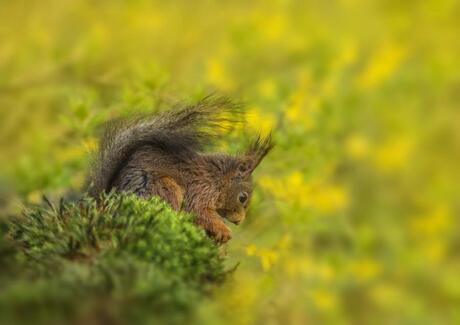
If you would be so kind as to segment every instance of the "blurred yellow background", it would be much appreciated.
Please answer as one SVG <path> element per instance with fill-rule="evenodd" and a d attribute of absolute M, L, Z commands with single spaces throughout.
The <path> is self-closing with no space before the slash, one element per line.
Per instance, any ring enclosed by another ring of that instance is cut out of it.
<path fill-rule="evenodd" d="M 374 1 L 352 0 L 322 1 L 135 1 L 17 0 L 0 3 L 0 214 L 16 213 L 24 202 L 37 202 L 43 193 L 57 197 L 81 186 L 91 150 L 95 147 L 96 126 L 111 117 L 163 107 L 176 100 L 193 101 L 213 91 L 247 102 L 247 122 L 231 136 L 238 140 L 220 146 L 224 151 L 237 152 L 252 133 L 274 131 L 277 146 L 255 173 L 257 187 L 247 223 L 233 228 L 234 237 L 227 248 L 230 266 L 240 263 L 235 273 L 198 311 L 200 321 L 208 323 L 248 324 L 305 324 L 309 323 L 364 324 L 460 324 L 460 202 L 459 198 L 460 124 L 460 2 L 455 0 L 433 1 Z"/>

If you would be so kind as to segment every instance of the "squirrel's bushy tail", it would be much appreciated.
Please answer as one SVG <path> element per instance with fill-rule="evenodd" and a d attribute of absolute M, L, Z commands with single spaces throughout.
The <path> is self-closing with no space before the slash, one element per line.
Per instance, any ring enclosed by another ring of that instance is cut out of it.
<path fill-rule="evenodd" d="M 222 97 L 209 96 L 194 104 L 155 115 L 138 117 L 133 119 L 122 119 L 114 121 L 108 124 L 100 140 L 100 147 L 87 180 L 87 191 L 92 196 L 97 196 L 102 192 L 107 192 L 111 190 L 113 181 L 132 155 L 141 147 L 150 146 L 164 151 L 179 158 L 186 158 L 198 151 L 215 137 L 218 130 L 230 125 L 238 118 L 239 106 L 227 98 Z"/>

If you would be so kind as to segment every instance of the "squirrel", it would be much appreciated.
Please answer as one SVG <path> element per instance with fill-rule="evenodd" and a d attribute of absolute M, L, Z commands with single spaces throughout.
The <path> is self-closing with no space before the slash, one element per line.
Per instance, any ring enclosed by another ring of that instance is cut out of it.
<path fill-rule="evenodd" d="M 98 197 L 100 193 L 113 191 L 134 193 L 140 197 L 157 196 L 167 202 L 176 210 L 184 210 L 195 215 L 196 224 L 204 229 L 219 245 L 231 239 L 231 231 L 223 221 L 225 219 L 235 224 L 239 224 L 244 220 L 253 189 L 251 174 L 273 147 L 271 134 L 265 137 L 258 136 L 242 154 L 232 155 L 220 153 L 204 153 L 204 147 L 212 142 L 224 124 L 235 123 L 234 119 L 224 116 L 236 116 L 241 113 L 240 107 L 227 98 L 208 96 L 193 105 L 178 108 L 155 115 L 113 121 L 107 125 L 100 140 L 99 150 L 90 169 L 86 185 L 87 193 L 93 197 Z"/>

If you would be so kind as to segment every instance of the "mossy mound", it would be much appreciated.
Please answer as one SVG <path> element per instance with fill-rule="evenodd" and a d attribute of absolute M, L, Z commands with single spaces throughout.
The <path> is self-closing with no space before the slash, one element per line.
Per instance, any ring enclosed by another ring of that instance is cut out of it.
<path fill-rule="evenodd" d="M 76 203 L 62 203 L 58 206 L 49 203 L 45 206 L 28 209 L 21 218 L 15 218 L 3 227 L 4 234 L 0 246 L 2 271 L 0 275 L 0 322 L 39 322 L 44 323 L 79 322 L 145 322 L 154 321 L 179 322 L 192 316 L 195 304 L 204 298 L 211 287 L 222 280 L 225 274 L 222 257 L 218 249 L 192 221 L 192 216 L 182 213 L 177 213 L 158 199 L 143 200 L 132 196 L 108 195 L 98 203 L 94 199 L 84 198 Z"/>

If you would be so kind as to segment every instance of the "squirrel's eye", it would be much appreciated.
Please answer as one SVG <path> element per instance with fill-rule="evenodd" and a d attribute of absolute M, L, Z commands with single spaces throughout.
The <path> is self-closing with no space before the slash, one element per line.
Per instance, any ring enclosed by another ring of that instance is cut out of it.
<path fill-rule="evenodd" d="M 246 202 L 248 198 L 248 194 L 245 192 L 240 192 L 238 195 L 238 199 L 240 203 L 244 203 Z"/>
<path fill-rule="evenodd" d="M 238 168 L 239 171 L 242 172 L 246 172 L 247 168 L 245 165 L 240 165 Z"/>

